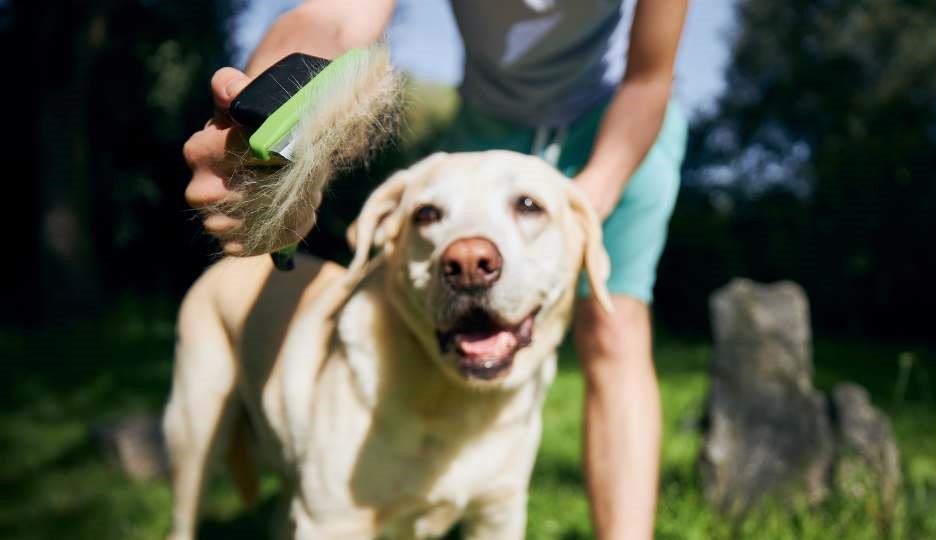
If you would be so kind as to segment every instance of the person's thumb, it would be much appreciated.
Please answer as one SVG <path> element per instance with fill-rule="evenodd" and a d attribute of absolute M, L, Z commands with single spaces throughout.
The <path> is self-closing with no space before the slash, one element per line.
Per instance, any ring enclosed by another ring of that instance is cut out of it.
<path fill-rule="evenodd" d="M 242 90 L 250 83 L 251 79 L 241 71 L 231 67 L 224 67 L 215 72 L 211 81 L 211 87 L 215 104 L 218 110 L 223 111 L 227 111 L 231 103 Z"/>

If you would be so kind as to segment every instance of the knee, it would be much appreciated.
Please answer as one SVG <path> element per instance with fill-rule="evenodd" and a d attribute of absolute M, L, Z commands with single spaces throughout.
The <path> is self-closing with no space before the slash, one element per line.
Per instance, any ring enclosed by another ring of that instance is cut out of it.
<path fill-rule="evenodd" d="M 636 361 L 649 361 L 651 335 L 649 317 L 649 308 L 641 301 L 618 295 L 613 297 L 614 313 L 606 313 L 594 300 L 585 300 L 580 302 L 576 309 L 573 335 L 577 353 L 586 374 L 590 374 L 604 366 L 625 366 Z"/>
<path fill-rule="evenodd" d="M 587 361 L 609 358 L 615 350 L 620 337 L 615 335 L 610 315 L 606 313 L 592 301 L 583 301 L 576 311 L 573 334 L 576 351 L 583 363 Z"/>

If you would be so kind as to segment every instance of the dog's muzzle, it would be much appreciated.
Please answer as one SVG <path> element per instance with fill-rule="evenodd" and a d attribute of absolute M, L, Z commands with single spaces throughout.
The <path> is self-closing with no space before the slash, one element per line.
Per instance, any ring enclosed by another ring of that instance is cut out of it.
<path fill-rule="evenodd" d="M 531 343 L 537 309 L 516 323 L 507 322 L 488 306 L 488 295 L 501 276 L 503 259 L 497 247 L 491 240 L 480 236 L 455 240 L 442 253 L 439 268 L 445 291 L 444 320 L 455 322 L 436 331 L 440 350 L 443 354 L 454 353 L 457 368 L 465 377 L 487 380 L 492 380 L 506 372 L 511 367 L 515 352 Z"/>
<path fill-rule="evenodd" d="M 534 322 L 538 309 L 533 311 L 516 324 L 505 324 L 482 307 L 473 307 L 460 316 L 452 327 L 445 331 L 436 331 L 440 349 L 443 354 L 454 352 L 458 370 L 467 377 L 487 380 L 494 379 L 508 370 L 517 351 L 531 343 L 534 329 Z"/>

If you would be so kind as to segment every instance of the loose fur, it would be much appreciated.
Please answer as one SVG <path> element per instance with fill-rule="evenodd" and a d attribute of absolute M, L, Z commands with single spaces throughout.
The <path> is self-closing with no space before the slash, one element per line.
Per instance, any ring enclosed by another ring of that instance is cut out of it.
<path fill-rule="evenodd" d="M 244 249 L 240 254 L 246 256 L 268 253 L 297 242 L 315 219 L 314 210 L 320 205 L 324 188 L 337 171 L 366 160 L 396 132 L 402 108 L 403 78 L 391 67 L 388 47 L 379 42 L 334 75 L 324 80 L 301 120 L 294 161 L 274 168 L 245 158 L 244 165 L 232 177 L 231 184 L 236 194 L 232 199 L 207 209 L 207 213 L 222 213 L 243 219 L 243 226 L 236 234 Z"/>

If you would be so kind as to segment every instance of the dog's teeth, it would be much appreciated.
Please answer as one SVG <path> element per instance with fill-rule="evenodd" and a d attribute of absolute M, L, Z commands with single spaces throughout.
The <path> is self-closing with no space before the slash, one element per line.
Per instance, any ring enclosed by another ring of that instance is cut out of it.
<path fill-rule="evenodd" d="M 484 364 L 483 363 L 485 369 L 489 369 L 493 366 L 493 362 L 489 361 L 485 361 Z"/>

